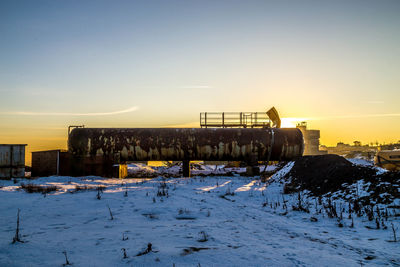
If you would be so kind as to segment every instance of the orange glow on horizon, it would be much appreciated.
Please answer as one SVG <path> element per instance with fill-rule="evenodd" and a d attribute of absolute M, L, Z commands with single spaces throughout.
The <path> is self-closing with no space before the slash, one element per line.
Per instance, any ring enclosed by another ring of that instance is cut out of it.
<path fill-rule="evenodd" d="M 360 141 L 364 144 L 377 143 L 395 143 L 400 141 L 400 123 L 391 123 L 398 118 L 384 117 L 350 118 L 343 116 L 339 119 L 329 118 L 325 119 L 321 118 L 291 117 L 285 117 L 281 118 L 282 124 L 282 128 L 294 128 L 299 123 L 305 121 L 308 129 L 315 129 L 321 131 L 320 145 L 334 146 L 339 142 L 351 144 L 356 140 Z M 0 127 L 0 143 L 27 144 L 26 151 L 26 164 L 31 166 L 31 152 L 36 151 L 58 149 L 67 149 L 67 127 L 38 127 L 29 125 L 14 128 L 10 127 Z M 199 128 L 199 121 L 188 122 L 165 124 L 161 126 L 155 122 L 143 125 L 133 124 L 122 124 L 114 125 L 110 123 L 84 123 L 89 127 L 157 127 L 180 128 Z"/>

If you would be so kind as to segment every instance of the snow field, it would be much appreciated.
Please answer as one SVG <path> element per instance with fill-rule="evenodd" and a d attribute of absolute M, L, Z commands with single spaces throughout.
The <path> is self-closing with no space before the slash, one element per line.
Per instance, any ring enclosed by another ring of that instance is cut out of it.
<path fill-rule="evenodd" d="M 318 212 L 310 205 L 310 213 L 291 210 L 298 200 L 298 194 L 282 195 L 284 183 L 282 178 L 294 164 L 290 162 L 265 183 L 261 183 L 258 177 L 205 177 L 162 179 L 108 179 L 97 177 L 50 177 L 18 182 L 58 186 L 61 190 L 48 194 L 29 194 L 18 189 L 19 185 L 9 181 L 3 181 L 0 190 L 0 266 L 60 266 L 66 262 L 62 251 L 67 251 L 68 261 L 75 266 L 174 266 L 256 266 L 357 266 L 361 264 L 378 265 L 400 265 L 400 243 L 390 242 L 393 238 L 390 228 L 377 230 L 365 228 L 372 224 L 364 217 L 353 217 L 354 227 L 350 228 L 351 220 L 344 214 L 343 227 L 338 227 L 338 221 Z M 10 244 L 15 234 L 17 209 L 20 209 L 21 238 L 25 243 Z M 139 256 L 135 256 L 146 250 L 148 242 L 152 244 L 152 252 Z M 94 188 L 100 185 L 107 187 L 100 193 L 101 199 L 97 198 L 98 191 Z M 399 226 L 398 218 L 393 217 L 387 222 Z M 90 189 L 73 192 L 77 186 L 86 186 Z M 315 199 L 310 198 L 306 203 L 314 203 Z M 123 247 L 128 257 L 123 259 Z M 114 219 L 110 219 L 109 206 Z"/>

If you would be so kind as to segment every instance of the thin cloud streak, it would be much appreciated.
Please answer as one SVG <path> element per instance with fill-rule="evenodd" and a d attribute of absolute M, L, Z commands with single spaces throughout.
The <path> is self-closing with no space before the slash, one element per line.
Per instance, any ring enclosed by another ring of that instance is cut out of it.
<path fill-rule="evenodd" d="M 385 102 L 384 101 L 380 101 L 376 100 L 377 101 L 366 101 L 366 103 L 371 104 L 384 104 Z"/>
<path fill-rule="evenodd" d="M 179 88 L 184 89 L 212 89 L 213 87 L 205 85 L 190 85 L 188 86 L 182 86 Z"/>
<path fill-rule="evenodd" d="M 334 116 L 318 117 L 310 118 L 307 120 L 319 120 L 338 119 L 344 119 L 363 118 L 369 118 L 388 117 L 400 117 L 400 113 L 389 113 L 385 114 L 373 114 L 355 115 L 348 115 Z"/>
<path fill-rule="evenodd" d="M 281 118 L 283 124 L 287 124 L 286 127 L 290 124 L 293 126 L 300 122 L 315 121 L 329 120 L 342 119 L 356 119 L 361 118 L 359 119 L 366 118 L 370 118 L 391 117 L 400 117 L 400 113 L 389 113 L 385 114 L 374 114 L 354 115 L 346 115 L 334 116 L 314 117 L 301 117 L 303 118 L 297 117 L 289 117 L 285 118 L 285 117 Z"/>
<path fill-rule="evenodd" d="M 23 111 L 11 112 L 1 112 L 0 114 L 5 115 L 11 115 L 32 116 L 108 116 L 122 114 L 132 112 L 138 110 L 138 107 L 134 106 L 136 107 L 131 107 L 127 109 L 117 111 L 109 112 L 88 113 L 81 113 L 61 112 L 27 112 Z"/>

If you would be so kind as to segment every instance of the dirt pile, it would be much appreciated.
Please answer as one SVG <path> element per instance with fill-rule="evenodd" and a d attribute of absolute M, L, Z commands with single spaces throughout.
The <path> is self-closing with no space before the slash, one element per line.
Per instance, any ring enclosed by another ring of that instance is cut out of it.
<path fill-rule="evenodd" d="M 342 184 L 346 183 L 351 184 L 361 179 L 368 180 L 374 180 L 376 177 L 376 170 L 370 167 L 356 166 L 341 156 L 328 154 L 330 155 L 306 156 L 302 157 L 295 161 L 295 163 L 293 167 L 286 177 L 288 178 L 289 182 L 285 187 L 285 193 L 289 193 L 305 189 L 310 190 L 313 195 L 321 195 L 329 192 L 333 192 L 342 189 Z"/>
<path fill-rule="evenodd" d="M 20 188 L 24 190 L 28 193 L 40 193 L 45 194 L 53 192 L 58 190 L 59 188 L 55 186 L 51 185 L 47 186 L 38 185 L 34 184 L 27 184 L 21 183 L 21 184 Z"/>

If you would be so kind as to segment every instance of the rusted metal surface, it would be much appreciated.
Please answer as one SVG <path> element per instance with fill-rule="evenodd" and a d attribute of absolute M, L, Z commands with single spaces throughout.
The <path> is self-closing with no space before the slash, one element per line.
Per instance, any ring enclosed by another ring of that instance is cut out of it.
<path fill-rule="evenodd" d="M 84 125 L 70 125 L 68 128 L 68 136 L 70 134 L 71 130 L 71 129 L 78 128 L 84 128 Z"/>
<path fill-rule="evenodd" d="M 0 144 L 0 178 L 4 178 L 8 179 L 14 177 L 25 177 L 25 148 L 26 144 Z"/>
<path fill-rule="evenodd" d="M 304 147 L 303 135 L 300 130 L 293 128 L 280 128 L 248 129 L 238 128 L 234 129 L 176 128 L 76 128 L 71 131 L 68 141 L 68 150 L 74 159 L 83 158 L 90 158 L 95 159 L 102 158 L 114 163 L 122 163 L 128 161 L 173 161 L 196 160 L 219 161 L 245 161 L 249 162 L 291 160 L 302 155 Z"/>
<path fill-rule="evenodd" d="M 399 148 L 394 150 L 382 150 L 377 152 L 374 158 L 374 163 L 375 165 L 386 169 L 390 171 L 400 171 L 400 152 Z"/>
<path fill-rule="evenodd" d="M 110 177 L 119 177 L 118 172 L 113 165 L 120 162 L 114 162 L 110 159 L 104 156 L 85 157 L 81 156 L 74 156 L 69 153 L 65 153 L 67 154 L 60 158 L 60 175 L 67 176 L 77 176 L 90 175 Z"/>

